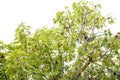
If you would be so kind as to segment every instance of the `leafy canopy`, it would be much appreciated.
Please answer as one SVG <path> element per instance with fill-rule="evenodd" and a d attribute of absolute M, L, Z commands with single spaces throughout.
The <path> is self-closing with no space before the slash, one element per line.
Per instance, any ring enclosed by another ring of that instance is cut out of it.
<path fill-rule="evenodd" d="M 67 7 L 62 11 L 56 12 L 56 16 L 53 20 L 54 23 L 56 27 L 49 28 L 45 27 L 36 30 L 34 34 L 31 34 L 30 27 L 22 23 L 19 25 L 15 32 L 15 37 L 14 41 L 8 44 L 4 44 L 1 40 L 0 45 L 0 79 L 5 80 L 101 80 L 99 79 L 106 80 L 110 79 L 108 80 L 120 79 L 120 51 L 119 53 L 120 45 L 120 34 L 119 32 L 115 35 L 112 34 L 110 28 L 109 30 L 106 24 L 110 24 L 114 23 L 114 19 L 110 16 L 102 16 L 101 11 L 100 13 L 101 5 L 99 4 L 94 4 L 93 2 L 89 2 L 84 0 L 77 2 L 72 3 L 72 8 Z"/>

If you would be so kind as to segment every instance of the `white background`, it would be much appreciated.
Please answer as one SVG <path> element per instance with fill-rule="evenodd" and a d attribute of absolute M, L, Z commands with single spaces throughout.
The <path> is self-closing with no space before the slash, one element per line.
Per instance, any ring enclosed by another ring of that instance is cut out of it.
<path fill-rule="evenodd" d="M 61 10 L 65 8 L 63 7 L 67 5 L 70 6 L 75 1 L 79 2 L 78 1 L 80 0 L 0 0 L 0 40 L 1 40 L 6 43 L 8 43 L 14 39 L 14 34 L 15 30 L 21 22 L 23 22 L 27 25 L 30 25 L 32 27 L 32 31 L 36 30 L 37 29 L 46 25 L 51 26 L 53 26 L 52 20 L 55 16 L 55 14 L 56 12 Z M 115 17 L 116 17 L 116 23 L 113 25 L 107 27 L 111 27 L 111 28 L 114 33 L 120 31 L 120 8 L 119 10 L 120 6 L 119 0 L 89 0 L 91 1 L 102 4 L 102 12 L 105 16 L 106 15 L 110 13 Z"/>

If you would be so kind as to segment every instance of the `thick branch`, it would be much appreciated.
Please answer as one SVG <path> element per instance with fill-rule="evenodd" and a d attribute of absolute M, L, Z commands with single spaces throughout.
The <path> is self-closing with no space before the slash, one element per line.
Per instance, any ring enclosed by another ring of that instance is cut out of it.
<path fill-rule="evenodd" d="M 83 66 L 80 72 L 78 73 L 77 78 L 79 78 L 79 77 L 82 73 L 83 72 L 85 71 L 88 66 L 89 66 L 92 61 L 93 63 L 92 57 L 88 56 L 88 59 Z M 92 54 L 94 52 L 89 53 Z"/>
<path fill-rule="evenodd" d="M 85 62 L 83 63 L 85 63 L 82 68 L 80 72 L 78 73 L 77 78 L 79 78 L 79 77 L 82 73 L 83 72 L 85 71 L 88 66 L 89 66 L 92 61 L 93 63 L 92 57 L 90 55 L 94 53 L 94 51 L 95 47 L 99 44 L 97 44 L 93 46 L 93 50 L 92 51 L 88 53 L 87 59 L 89 59 Z"/>

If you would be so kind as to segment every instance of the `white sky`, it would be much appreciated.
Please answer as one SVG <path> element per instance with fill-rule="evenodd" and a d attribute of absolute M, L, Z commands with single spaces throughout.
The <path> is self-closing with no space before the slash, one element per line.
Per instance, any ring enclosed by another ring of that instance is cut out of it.
<path fill-rule="evenodd" d="M 33 31 L 39 28 L 44 26 L 45 25 L 52 26 L 52 20 L 54 17 L 56 12 L 64 9 L 64 6 L 68 5 L 69 6 L 75 1 L 80 1 L 78 0 L 0 0 L 0 40 L 1 40 L 7 43 L 13 40 L 14 36 L 15 30 L 21 22 L 23 22 L 27 25 L 30 25 L 32 27 L 32 31 Z M 115 32 L 120 31 L 119 25 L 120 19 L 120 5 L 119 0 L 90 0 L 96 3 L 101 3 L 102 5 L 102 12 L 103 14 L 107 14 L 112 13 L 113 16 L 116 17 L 116 23 L 112 26 L 112 31 Z"/>

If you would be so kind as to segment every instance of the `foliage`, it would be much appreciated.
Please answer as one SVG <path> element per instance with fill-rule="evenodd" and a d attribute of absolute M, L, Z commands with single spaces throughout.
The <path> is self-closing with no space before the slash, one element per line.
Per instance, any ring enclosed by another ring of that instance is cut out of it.
<path fill-rule="evenodd" d="M 27 26 L 23 23 L 21 23 L 18 27 L 15 32 L 15 37 L 14 41 L 8 44 L 4 44 L 1 40 L 0 45 L 0 79 L 3 80 L 109 80 L 115 80 L 120 79 L 120 50 L 119 52 L 120 46 L 120 35 L 119 31 L 116 35 L 113 35 L 108 27 L 106 27 L 106 24 L 110 24 L 114 23 L 114 19 L 110 16 L 106 17 L 107 16 L 102 16 L 100 11 L 101 7 L 101 5 L 99 4 L 95 4 L 92 2 L 82 0 L 77 3 L 73 3 L 72 8 L 72 9 L 67 7 L 62 11 L 56 13 L 56 17 L 53 20 L 54 23 L 56 27 L 49 28 L 45 27 L 36 30 L 34 34 L 31 34 L 30 27 L 31 26 Z"/>

